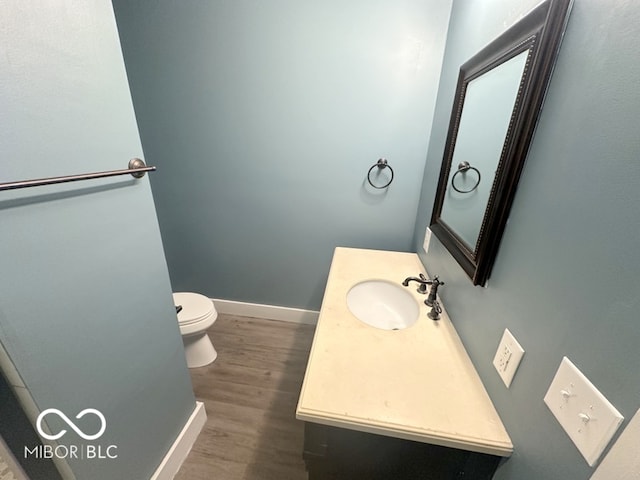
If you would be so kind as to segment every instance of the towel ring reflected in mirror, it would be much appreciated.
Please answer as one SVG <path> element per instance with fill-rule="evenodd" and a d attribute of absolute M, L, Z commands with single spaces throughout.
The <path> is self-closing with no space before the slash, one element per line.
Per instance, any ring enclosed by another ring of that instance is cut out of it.
<path fill-rule="evenodd" d="M 468 161 L 464 161 L 458 164 L 458 169 L 452 177 L 451 182 L 451 186 L 455 191 L 463 194 L 470 193 L 477 189 L 481 181 L 481 176 L 480 171 L 476 168 L 470 165 Z M 457 187 L 455 183 L 456 176 L 460 175 L 461 173 L 464 177 L 469 170 L 475 171 L 477 175 L 477 179 L 474 185 L 470 189 L 464 190 Z"/>

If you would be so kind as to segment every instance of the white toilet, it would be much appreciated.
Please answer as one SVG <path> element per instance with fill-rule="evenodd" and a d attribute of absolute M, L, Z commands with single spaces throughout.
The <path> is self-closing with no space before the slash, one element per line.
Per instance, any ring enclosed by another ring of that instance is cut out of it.
<path fill-rule="evenodd" d="M 215 321 L 217 317 L 217 312 L 212 301 L 204 295 L 188 292 L 178 292 L 173 294 L 174 305 L 183 307 L 177 315 L 184 346 L 187 364 L 189 368 L 195 368 L 205 366 L 213 362 L 218 356 L 206 331 Z"/>

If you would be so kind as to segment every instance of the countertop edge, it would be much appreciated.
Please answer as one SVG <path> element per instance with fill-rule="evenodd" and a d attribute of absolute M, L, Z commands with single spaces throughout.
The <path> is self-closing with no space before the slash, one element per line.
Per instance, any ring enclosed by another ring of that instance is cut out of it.
<path fill-rule="evenodd" d="M 460 437 L 459 439 L 454 439 L 447 435 L 439 435 L 435 432 L 413 431 L 409 429 L 395 428 L 378 423 L 371 424 L 329 417 L 318 412 L 312 412 L 297 408 L 296 419 L 319 424 L 358 431 L 429 444 L 504 457 L 510 457 L 513 452 L 513 443 L 490 443 L 485 440 L 480 439 Z"/>

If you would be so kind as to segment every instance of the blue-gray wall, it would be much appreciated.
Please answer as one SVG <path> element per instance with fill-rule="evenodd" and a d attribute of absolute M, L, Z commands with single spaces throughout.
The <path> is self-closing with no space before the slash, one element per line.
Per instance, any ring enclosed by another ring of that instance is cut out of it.
<path fill-rule="evenodd" d="M 640 257 L 636 251 L 640 242 L 639 216 L 640 190 L 640 138 L 638 130 L 640 64 L 636 61 L 640 35 L 640 5 L 630 0 L 576 0 L 550 87 L 488 287 L 475 287 L 435 238 L 427 255 L 420 254 L 430 273 L 439 273 L 446 283 L 440 293 L 463 341 L 514 442 L 515 454 L 500 469 L 496 478 L 513 480 L 588 479 L 592 472 L 542 401 L 563 355 L 567 355 L 629 420 L 640 406 L 640 318 Z M 534 6 L 538 0 L 487 0 L 480 2 L 456 0 L 453 8 L 416 229 L 415 247 L 421 253 L 422 236 L 431 214 L 459 65 Z M 507 390 L 490 364 L 505 326 L 509 328 L 527 352 L 509 390 Z"/>
<path fill-rule="evenodd" d="M 135 181 L 127 177 L 0 192 L 0 343 L 12 360 L 0 365 L 5 376 L 13 362 L 18 374 L 8 378 L 34 423 L 38 412 L 55 407 L 72 419 L 85 408 L 97 408 L 106 418 L 106 431 L 92 444 L 117 446 L 117 459 L 70 458 L 69 463 L 77 480 L 146 479 L 153 474 L 193 411 L 195 403 L 171 295 L 171 289 L 148 177 Z M 102 1 L 66 0 L 27 8 L 20 2 L 0 2 L 0 106 L 0 182 L 125 168 L 130 158 L 143 155 L 111 5 Z M 55 415 L 44 416 L 53 433 L 69 430 L 58 443 L 79 446 L 87 444 Z M 100 427 L 91 414 L 78 421 L 80 429 L 92 434 Z M 24 457 L 24 446 L 19 446 L 16 457 Z"/>
<path fill-rule="evenodd" d="M 381 2 L 332 0 L 319 2 L 239 0 L 134 2 L 115 0 L 114 4 L 145 154 L 159 169 L 152 181 L 173 289 L 197 291 L 215 298 L 312 309 L 319 308 L 334 247 L 339 245 L 410 251 L 451 1 L 408 0 Z M 379 157 L 387 157 L 396 174 L 388 191 L 376 191 L 365 184 L 366 173 Z"/>

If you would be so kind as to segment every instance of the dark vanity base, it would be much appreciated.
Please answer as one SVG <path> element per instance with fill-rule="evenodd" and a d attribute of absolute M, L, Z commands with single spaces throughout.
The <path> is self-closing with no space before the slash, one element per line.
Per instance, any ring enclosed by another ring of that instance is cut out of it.
<path fill-rule="evenodd" d="M 433 445 L 311 423 L 305 424 L 304 458 L 310 480 L 451 480 L 455 479 L 476 480 L 491 480 L 502 457 Z"/>

